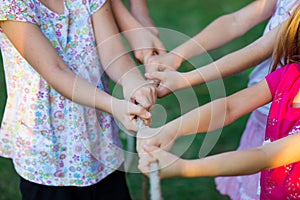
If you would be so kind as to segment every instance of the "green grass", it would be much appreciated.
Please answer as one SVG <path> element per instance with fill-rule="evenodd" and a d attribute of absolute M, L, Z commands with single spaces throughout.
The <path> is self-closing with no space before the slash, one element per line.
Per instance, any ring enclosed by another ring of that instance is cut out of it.
<path fill-rule="evenodd" d="M 149 0 L 149 4 L 152 16 L 158 27 L 162 27 L 168 29 L 162 33 L 162 39 L 168 50 L 179 44 L 197 33 L 218 16 L 234 11 L 251 2 L 250 0 L 242 1 L 231 0 L 223 1 L 213 0 L 209 1 L 197 0 L 190 0 L 183 2 L 179 0 L 164 0 L 160 1 L 154 0 Z M 229 198 L 221 195 L 216 189 L 213 178 L 194 178 L 186 179 L 181 177 L 162 181 L 162 191 L 164 199 L 215 199 L 221 200 Z M 220 94 L 212 94 L 216 97 L 222 96 L 222 91 L 219 87 L 221 82 L 215 82 L 208 85 L 204 85 L 196 87 L 191 90 L 181 91 L 175 94 L 179 95 L 184 105 L 180 105 L 178 100 L 175 95 L 170 95 L 157 101 L 165 108 L 167 122 L 179 116 L 183 113 L 195 107 L 195 102 L 190 102 L 195 99 L 184 98 L 186 94 L 195 93 L 197 102 L 201 105 L 211 100 L 212 93 L 211 89 L 221 92 Z M 18 178 L 9 159 L 0 158 L 0 200 L 15 200 L 20 199 L 18 184 Z M 219 139 L 212 149 L 206 153 L 213 154 L 225 151 L 233 150 L 237 147 L 248 116 L 245 116 L 223 129 Z M 262 32 L 264 24 L 256 27 L 242 37 L 231 42 L 223 47 L 208 53 L 206 59 L 201 60 L 202 57 L 191 60 L 196 67 L 199 67 L 212 59 L 216 59 L 226 54 L 242 47 L 246 45 L 260 36 Z M 242 73 L 223 80 L 227 96 L 247 86 L 247 73 Z M 200 134 L 195 137 L 182 139 L 190 140 L 190 145 L 183 154 L 182 157 L 190 159 L 197 158 L 201 146 L 206 136 L 205 134 Z M 142 198 L 142 178 L 141 174 L 132 173 L 127 175 L 127 180 L 133 199 L 137 200 Z M 2 115 L 6 98 L 5 84 L 2 65 L 0 68 L 0 120 L 2 119 Z M 180 70 L 190 70 L 195 67 L 186 61 Z M 161 121 L 157 120 L 155 125 L 160 125 Z M 178 34 L 173 32 L 178 30 Z M 158 111 L 157 116 L 161 114 Z M 173 34 L 171 38 L 169 34 Z"/>

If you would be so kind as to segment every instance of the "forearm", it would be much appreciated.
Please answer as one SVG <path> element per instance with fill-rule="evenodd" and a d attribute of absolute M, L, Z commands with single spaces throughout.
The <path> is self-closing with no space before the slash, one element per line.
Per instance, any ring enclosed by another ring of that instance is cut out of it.
<path fill-rule="evenodd" d="M 229 176 L 246 175 L 255 173 L 264 169 L 266 164 L 267 156 L 258 149 L 253 149 L 241 151 L 228 152 L 211 156 L 205 158 L 194 160 L 184 160 L 182 167 L 182 177 L 206 177 L 225 176 Z"/>
<path fill-rule="evenodd" d="M 112 0 L 111 3 L 113 10 L 114 15 L 119 28 L 122 31 L 134 30 L 135 29 L 144 27 L 131 15 L 131 14 L 125 6 L 121 0 Z"/>
<path fill-rule="evenodd" d="M 233 27 L 237 26 L 234 21 L 236 19 L 231 15 L 226 15 L 217 19 L 210 24 L 203 30 L 191 39 L 187 41 L 173 50 L 175 52 L 180 55 L 186 59 L 193 57 L 214 49 L 218 48 L 236 38 L 241 35 L 240 31 L 234 31 L 231 29 L 238 30 Z"/>
<path fill-rule="evenodd" d="M 65 65 L 63 68 L 57 67 L 48 66 L 53 69 L 47 75 L 40 72 L 45 79 L 54 89 L 67 98 L 79 104 L 87 106 L 101 110 L 112 114 L 112 106 L 116 104 L 118 100 L 105 92 L 100 90 L 95 86 L 89 83 L 82 78 L 76 75 L 70 70 Z"/>
<path fill-rule="evenodd" d="M 233 13 L 226 15 L 220 17 L 207 26 L 207 27 L 191 39 L 186 42 L 175 49 L 173 51 L 187 59 L 192 57 L 217 48 L 242 35 L 249 30 L 254 26 L 270 17 L 276 4 L 276 0 L 256 0 L 247 6 Z"/>
<path fill-rule="evenodd" d="M 92 16 L 97 46 L 100 58 L 104 69 L 111 79 L 121 85 L 125 83 L 124 79 L 129 80 L 127 79 L 133 78 L 136 80 L 144 80 L 140 72 L 124 47 L 117 27 L 113 17 L 112 12 L 108 3 L 106 3 L 105 7 L 101 9 Z"/>
<path fill-rule="evenodd" d="M 148 4 L 148 0 L 129 0 L 131 11 L 135 17 L 138 16 L 143 16 L 143 15 L 148 17 L 150 16 L 149 11 Z"/>
<path fill-rule="evenodd" d="M 134 80 L 138 85 L 141 82 L 145 82 L 146 80 L 145 79 L 138 68 L 124 48 L 120 39 L 116 37 L 115 39 L 111 40 L 111 42 L 104 42 L 103 45 L 98 45 L 98 50 L 100 53 L 101 51 L 100 56 L 104 69 L 112 81 L 121 85 L 122 86 L 130 81 Z"/>
<path fill-rule="evenodd" d="M 63 61 L 49 41 L 43 34 L 37 26 L 30 23 L 17 22 L 9 21 L 5 21 L 0 24 L 4 32 L 18 51 L 27 61 L 50 85 L 52 87 L 65 97 L 77 103 L 91 107 L 94 107 L 111 113 L 111 104 L 115 99 L 106 93 L 97 89 L 97 88 L 80 77 L 75 75 Z"/>
<path fill-rule="evenodd" d="M 259 107 L 268 103 L 272 100 L 272 96 L 269 89 L 268 85 L 265 79 L 258 83 L 248 88 L 242 90 L 227 97 L 222 98 L 214 100 L 189 112 L 174 120 L 166 124 L 163 128 L 166 128 L 166 132 L 172 133 L 177 133 L 177 137 L 192 134 L 212 131 L 225 126 L 233 122 L 240 117 L 250 112 Z"/>
<path fill-rule="evenodd" d="M 300 158 L 299 151 L 300 151 L 300 147 L 299 143 L 300 135 L 298 132 L 297 134 L 288 136 L 280 139 L 276 141 L 269 143 L 259 147 L 246 150 L 228 152 L 207 157 L 202 159 L 187 161 L 189 160 L 184 160 L 182 167 L 181 174 L 184 177 L 216 176 L 228 176 L 245 175 L 252 174 L 265 169 L 270 169 L 297 162 L 299 162 Z"/>
<path fill-rule="evenodd" d="M 129 0 L 130 4 L 131 12 L 135 19 L 137 19 L 142 26 L 147 27 L 151 27 L 151 29 L 149 29 L 154 35 L 158 37 L 159 36 L 159 32 L 155 24 L 150 15 L 149 9 L 148 6 L 148 0 Z"/>
<path fill-rule="evenodd" d="M 247 46 L 239 50 L 229 54 L 205 66 L 192 71 L 186 73 L 187 80 L 189 80 L 190 85 L 194 86 L 215 80 L 233 75 L 253 67 L 270 57 L 271 57 L 274 47 L 278 31 L 280 30 L 280 25 L 274 29 L 267 34 L 261 37 L 254 42 Z"/>
<path fill-rule="evenodd" d="M 198 133 L 204 133 L 210 131 L 215 130 L 224 126 L 230 122 L 226 115 L 229 112 L 226 112 L 227 108 L 226 102 L 226 98 L 221 98 L 223 99 L 218 99 L 211 102 L 195 109 L 168 123 L 161 129 L 164 130 L 164 128 L 169 132 L 175 135 L 175 133 L 177 138 L 183 136 Z"/>

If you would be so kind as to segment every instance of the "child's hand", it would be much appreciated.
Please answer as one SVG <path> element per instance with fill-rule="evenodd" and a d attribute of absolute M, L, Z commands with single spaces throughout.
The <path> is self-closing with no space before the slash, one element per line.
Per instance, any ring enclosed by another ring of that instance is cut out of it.
<path fill-rule="evenodd" d="M 137 139 L 136 144 L 136 148 L 138 153 L 144 153 L 143 145 L 150 145 L 159 147 L 165 150 L 170 150 L 174 143 L 177 137 L 176 132 L 176 130 L 170 130 L 167 128 L 163 127 L 157 128 L 152 128 L 146 127 L 139 130 L 136 136 Z"/>
<path fill-rule="evenodd" d="M 118 99 L 113 102 L 113 108 L 115 108 L 112 112 L 113 116 L 121 123 L 128 132 L 137 132 L 138 128 L 138 123 L 137 125 L 136 117 L 140 117 L 142 119 L 146 122 L 146 126 L 150 124 L 151 115 L 152 114 L 142 107 L 126 100 L 120 100 Z"/>
<path fill-rule="evenodd" d="M 138 167 L 141 172 L 149 176 L 150 168 L 150 163 L 158 161 L 159 165 L 160 174 L 160 178 L 166 178 L 179 177 L 181 176 L 184 163 L 184 160 L 181 159 L 174 155 L 159 148 L 154 146 L 144 145 L 144 148 L 143 146 L 145 152 L 141 154 L 139 154 L 140 157 Z"/>
<path fill-rule="evenodd" d="M 166 54 L 156 55 L 154 55 L 145 60 L 145 68 L 146 72 L 162 71 L 169 70 L 177 70 L 180 66 L 183 60 L 183 58 L 171 52 L 170 52 Z"/>
<path fill-rule="evenodd" d="M 153 55 L 161 55 L 166 53 L 165 47 L 164 46 L 157 36 L 156 36 L 152 33 L 146 28 L 139 28 L 141 29 L 136 29 L 128 31 L 123 33 L 128 40 L 135 57 L 140 63 L 145 63 L 148 58 Z"/>
<path fill-rule="evenodd" d="M 185 73 L 181 73 L 177 71 L 173 70 L 168 70 L 164 71 L 160 71 L 162 72 L 156 71 L 157 72 L 146 73 L 145 76 L 148 80 L 152 80 L 158 82 L 160 83 L 156 89 L 157 91 L 157 96 L 160 98 L 165 96 L 174 91 L 188 87 L 191 87 L 190 83 Z"/>
<path fill-rule="evenodd" d="M 145 108 L 147 110 L 149 110 L 155 105 L 157 96 L 156 89 L 153 83 L 148 81 L 142 80 L 128 80 L 124 86 L 123 85 L 123 90 L 124 98 L 136 104 L 138 104 Z"/>

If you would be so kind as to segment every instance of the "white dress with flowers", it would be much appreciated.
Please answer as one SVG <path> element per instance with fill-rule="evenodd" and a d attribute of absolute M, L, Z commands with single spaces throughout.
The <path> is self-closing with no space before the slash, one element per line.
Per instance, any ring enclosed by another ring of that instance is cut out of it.
<path fill-rule="evenodd" d="M 0 132 L 0 155 L 12 159 L 16 170 L 22 177 L 35 183 L 47 185 L 86 186 L 91 185 L 99 181 L 115 170 L 119 168 L 123 161 L 121 144 L 117 136 L 118 130 L 111 115 L 104 112 L 77 104 L 66 98 L 53 89 L 30 65 L 16 50 L 0 28 L 0 42 L 3 58 L 8 97 Z M 37 0 L 18 1 L 14 0 L 1 0 L 0 9 L 0 20 L 11 20 L 32 23 L 39 27 L 55 48 L 57 52 L 72 71 L 100 89 L 107 91 L 107 82 L 97 52 L 91 19 L 91 15 L 103 6 L 106 0 L 64 0 L 64 14 L 57 14 L 49 9 Z"/>

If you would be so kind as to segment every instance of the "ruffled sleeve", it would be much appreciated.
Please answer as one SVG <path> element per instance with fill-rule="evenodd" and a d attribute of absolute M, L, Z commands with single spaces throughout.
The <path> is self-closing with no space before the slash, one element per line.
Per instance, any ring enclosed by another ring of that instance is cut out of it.
<path fill-rule="evenodd" d="M 105 4 L 106 0 L 90 0 L 89 3 L 91 15 L 98 11 L 101 7 Z"/>
<path fill-rule="evenodd" d="M 30 1 L 31 0 L 25 1 L 21 0 L 0 0 L 1 1 L 0 8 L 0 20 L 2 21 L 7 20 L 11 20 L 25 22 L 29 22 L 34 24 L 38 24 L 38 19 L 35 10 L 36 10 L 34 2 Z"/>

